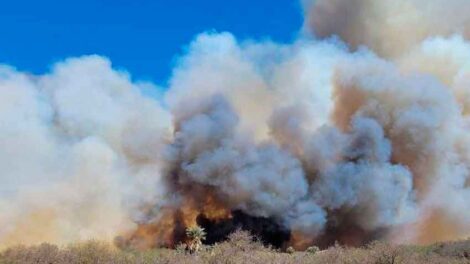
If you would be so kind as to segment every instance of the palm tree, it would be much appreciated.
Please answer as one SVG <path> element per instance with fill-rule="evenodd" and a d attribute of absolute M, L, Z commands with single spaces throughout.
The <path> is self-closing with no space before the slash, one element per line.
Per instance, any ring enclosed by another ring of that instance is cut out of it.
<path fill-rule="evenodd" d="M 201 244 L 202 246 L 202 242 L 206 237 L 206 233 L 203 227 L 195 226 L 194 227 L 190 227 L 186 229 L 186 234 L 188 238 L 187 247 L 189 251 L 191 254 L 196 252 L 199 251 Z"/>

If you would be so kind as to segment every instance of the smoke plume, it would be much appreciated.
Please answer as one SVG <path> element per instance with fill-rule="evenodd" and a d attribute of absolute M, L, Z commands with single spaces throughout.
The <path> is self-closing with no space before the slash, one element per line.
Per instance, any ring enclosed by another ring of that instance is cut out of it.
<path fill-rule="evenodd" d="M 454 34 L 461 34 L 466 37 L 470 36 L 470 2 L 463 0 L 383 0 L 379 1 L 369 0 L 304 0 L 305 20 L 305 29 L 314 33 L 320 38 L 336 35 L 353 47 L 366 46 L 380 55 L 390 57 L 401 55 L 427 38 L 439 36 L 448 37 Z"/>
<path fill-rule="evenodd" d="M 293 246 L 301 249 L 314 243 L 323 247 L 337 242 L 349 245 L 362 245 L 376 238 L 399 243 L 425 243 L 458 238 L 470 234 L 470 137 L 467 132 L 470 127 L 470 79 L 469 4 L 464 0 L 420 1 L 318 0 L 304 2 L 305 17 L 304 34 L 290 44 L 238 40 L 230 33 L 203 33 L 197 36 L 177 62 L 163 95 L 157 95 L 153 84 L 133 81 L 127 72 L 114 69 L 108 59 L 96 55 L 69 59 L 58 63 L 47 73 L 39 76 L 21 72 L 7 65 L 0 67 L 0 242 L 1 248 L 19 243 L 32 244 L 47 241 L 61 244 L 90 239 L 112 240 L 117 246 L 143 248 L 161 246 L 172 247 L 185 239 L 185 228 L 199 224 L 209 231 L 209 243 L 218 241 L 237 228 L 247 229 L 277 247 Z"/>

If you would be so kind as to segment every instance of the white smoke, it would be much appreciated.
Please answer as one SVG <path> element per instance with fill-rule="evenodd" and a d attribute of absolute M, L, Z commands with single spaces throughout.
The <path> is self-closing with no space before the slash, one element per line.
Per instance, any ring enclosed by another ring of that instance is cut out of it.
<path fill-rule="evenodd" d="M 15 243 L 36 243 L 47 241 L 62 243 L 95 238 L 102 239 L 113 239 L 117 231 L 132 227 L 132 218 L 125 203 L 140 203 L 142 199 L 155 199 L 159 192 L 157 184 L 146 188 L 149 183 L 158 183 L 158 150 L 169 127 L 169 117 L 156 101 L 142 95 L 145 85 L 131 83 L 125 73 L 112 70 L 109 61 L 97 56 L 90 56 L 65 61 L 56 65 L 50 74 L 42 76 L 32 76 L 18 72 L 11 68 L 3 67 L 0 74 L 0 92 L 1 96 L 0 127 L 0 167 L 2 183 L 0 189 L 0 222 L 1 226 L 0 241 L 3 246 Z"/>

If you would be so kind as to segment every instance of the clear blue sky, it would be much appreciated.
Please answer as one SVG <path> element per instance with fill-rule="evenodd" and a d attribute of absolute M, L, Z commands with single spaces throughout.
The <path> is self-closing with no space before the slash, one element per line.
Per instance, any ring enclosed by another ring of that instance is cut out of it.
<path fill-rule="evenodd" d="M 232 32 L 239 39 L 251 38 L 258 39 L 268 38 L 280 42 L 290 42 L 302 24 L 301 8 L 298 0 L 132 0 L 4 0 L 0 8 L 0 63 L 10 64 L 21 70 L 36 73 L 42 73 L 48 70 L 53 62 L 71 56 L 98 54 L 109 57 L 117 68 L 126 68 L 135 78 L 149 80 L 163 85 L 169 75 L 175 58 L 197 33 L 209 30 Z"/>

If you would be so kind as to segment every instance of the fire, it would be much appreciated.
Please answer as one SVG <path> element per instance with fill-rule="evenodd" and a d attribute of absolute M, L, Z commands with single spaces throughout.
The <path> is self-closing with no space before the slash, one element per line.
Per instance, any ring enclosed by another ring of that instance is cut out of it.
<path fill-rule="evenodd" d="M 180 211 L 184 227 L 192 227 L 197 225 L 197 216 L 201 213 L 197 209 L 192 203 L 188 202 L 189 203 L 185 203 L 181 208 Z"/>
<path fill-rule="evenodd" d="M 139 224 L 136 229 L 115 239 L 116 246 L 123 248 L 127 247 L 131 247 L 139 249 L 144 249 L 151 248 L 159 246 L 170 246 L 174 245 L 175 217 L 175 212 L 170 209 L 165 209 L 161 217 L 156 221 L 151 223 Z"/>
<path fill-rule="evenodd" d="M 313 238 L 310 236 L 306 235 L 301 232 L 296 231 L 292 231 L 290 240 L 288 243 L 289 246 L 291 246 L 297 250 L 304 250 L 306 249 L 313 244 Z"/>
<path fill-rule="evenodd" d="M 179 243 L 185 241 L 185 230 L 189 227 L 193 227 L 197 225 L 198 216 L 202 215 L 206 218 L 210 220 L 216 221 L 228 219 L 232 217 L 230 210 L 215 199 L 213 195 L 207 194 L 201 202 L 196 201 L 192 196 L 185 199 L 180 208 L 175 208 L 171 207 L 163 209 L 162 216 L 158 218 L 152 223 L 139 224 L 135 230 L 116 239 L 115 242 L 119 247 L 132 247 L 142 249 L 160 246 L 170 247 L 174 247 Z"/>
<path fill-rule="evenodd" d="M 217 201 L 213 195 L 209 195 L 205 197 L 205 200 L 202 209 L 202 213 L 207 219 L 211 220 L 215 220 L 215 221 L 228 219 L 232 218 L 231 210 L 224 206 L 219 202 Z"/>

